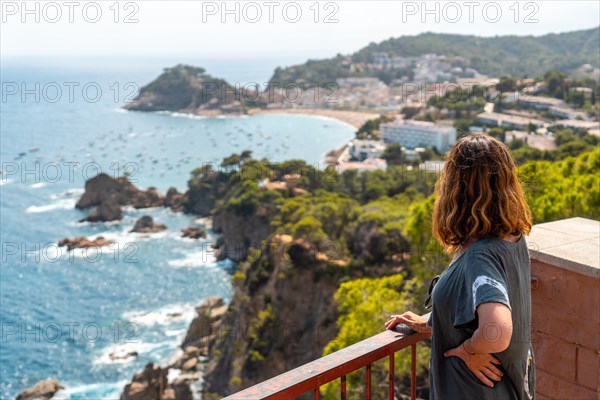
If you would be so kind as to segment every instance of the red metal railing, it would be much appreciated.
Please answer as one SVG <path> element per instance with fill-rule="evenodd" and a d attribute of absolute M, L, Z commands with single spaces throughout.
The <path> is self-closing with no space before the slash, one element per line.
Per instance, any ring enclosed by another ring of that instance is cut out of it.
<path fill-rule="evenodd" d="M 416 344 L 420 341 L 429 338 L 428 334 L 414 332 L 404 325 L 399 325 L 395 331 L 385 331 L 348 347 L 265 381 L 227 397 L 223 400 L 243 400 L 292 399 L 312 391 L 314 399 L 318 400 L 320 396 L 319 390 L 320 386 L 340 378 L 340 396 L 341 400 L 346 400 L 346 375 L 365 367 L 366 400 L 371 400 L 371 364 L 387 357 L 389 362 L 389 399 L 394 400 L 394 354 L 398 351 L 411 346 L 411 399 L 416 400 Z"/>

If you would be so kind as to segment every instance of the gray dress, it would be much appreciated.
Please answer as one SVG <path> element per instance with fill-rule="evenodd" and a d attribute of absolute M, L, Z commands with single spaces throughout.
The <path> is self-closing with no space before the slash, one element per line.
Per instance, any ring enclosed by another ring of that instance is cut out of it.
<path fill-rule="evenodd" d="M 535 374 L 531 337 L 530 260 L 526 242 L 523 236 L 515 243 L 491 237 L 481 239 L 474 243 L 441 274 L 432 291 L 432 310 L 429 322 L 433 329 L 430 365 L 430 400 L 530 400 L 534 398 Z M 505 376 L 491 388 L 482 383 L 467 367 L 459 357 L 444 357 L 444 352 L 456 347 L 472 335 L 478 326 L 477 306 L 487 302 L 496 302 L 506 304 L 512 311 L 513 333 L 509 347 L 504 351 L 495 355 L 500 361 Z"/>

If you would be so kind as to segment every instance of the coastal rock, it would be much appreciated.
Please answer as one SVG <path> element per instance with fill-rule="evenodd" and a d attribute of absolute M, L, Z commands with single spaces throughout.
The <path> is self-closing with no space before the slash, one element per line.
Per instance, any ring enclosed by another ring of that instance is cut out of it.
<path fill-rule="evenodd" d="M 197 315 L 191 323 L 181 346 L 184 351 L 190 346 L 201 349 L 206 347 L 206 342 L 202 340 L 214 333 L 215 324 L 225 313 L 227 309 L 222 298 L 216 297 L 210 297 L 204 300 L 202 305 L 196 308 Z"/>
<path fill-rule="evenodd" d="M 166 225 L 162 224 L 155 224 L 153 218 L 150 216 L 143 216 L 138 219 L 133 227 L 130 232 L 145 233 L 154 233 L 162 231 L 167 229 Z"/>
<path fill-rule="evenodd" d="M 126 385 L 121 396 L 121 400 L 142 400 L 159 399 L 163 398 L 163 394 L 168 385 L 167 375 L 168 373 L 168 369 L 164 369 L 150 362 L 146 366 L 143 371 L 135 375 L 131 383 Z"/>
<path fill-rule="evenodd" d="M 126 352 L 116 353 L 118 352 L 110 353 L 109 356 L 110 360 L 115 361 L 122 360 L 126 360 L 131 358 L 135 358 L 139 355 L 137 351 L 129 351 L 131 352 Z"/>
<path fill-rule="evenodd" d="M 200 373 L 204 368 L 209 348 L 215 342 L 217 333 L 221 325 L 222 318 L 226 315 L 227 309 L 222 298 L 208 297 L 201 305 L 196 308 L 197 316 L 191 323 L 185 338 L 181 345 L 183 352 L 174 363 L 164 369 L 152 363 L 147 364 L 143 371 L 135 375 L 130 383 L 126 385 L 121 395 L 120 400 L 189 400 L 200 397 L 199 393 L 192 393 L 192 384 L 202 378 Z M 171 371 L 179 375 L 170 383 L 167 378 Z"/>
<path fill-rule="evenodd" d="M 170 187 L 165 196 L 164 202 L 164 206 L 171 208 L 175 212 L 179 212 L 184 210 L 186 206 L 187 202 L 187 195 L 184 193 L 179 193 L 176 188 Z"/>
<path fill-rule="evenodd" d="M 19 400 L 45 400 L 50 399 L 60 390 L 65 388 L 55 379 L 47 379 L 37 383 L 32 387 L 28 388 L 24 390 L 19 393 L 16 399 Z"/>
<path fill-rule="evenodd" d="M 108 240 L 107 241 L 104 237 L 100 236 L 95 239 L 91 240 L 85 237 L 81 236 L 73 239 L 65 238 L 58 242 L 58 246 L 61 247 L 66 246 L 69 252 L 70 250 L 81 248 L 100 247 L 107 246 L 115 242 Z"/>
<path fill-rule="evenodd" d="M 103 198 L 102 202 L 94 209 L 89 213 L 87 217 L 79 221 L 82 222 L 86 221 L 89 222 L 99 222 L 118 221 L 122 219 L 122 212 L 121 207 L 118 202 L 116 196 L 112 195 L 108 196 L 102 196 Z"/>
<path fill-rule="evenodd" d="M 201 228 L 189 227 L 181 230 L 182 232 L 182 237 L 188 237 L 186 238 L 196 239 L 205 238 L 206 236 L 206 232 Z"/>
<path fill-rule="evenodd" d="M 98 221 L 113 221 L 122 219 L 122 214 L 121 207 L 125 205 L 130 205 L 136 208 L 140 208 L 159 207 L 164 205 L 165 199 L 152 187 L 145 191 L 138 189 L 126 178 L 112 178 L 106 174 L 102 173 L 86 181 L 84 193 L 76 204 L 76 208 L 81 210 L 96 207 L 83 221 L 97 222 Z"/>

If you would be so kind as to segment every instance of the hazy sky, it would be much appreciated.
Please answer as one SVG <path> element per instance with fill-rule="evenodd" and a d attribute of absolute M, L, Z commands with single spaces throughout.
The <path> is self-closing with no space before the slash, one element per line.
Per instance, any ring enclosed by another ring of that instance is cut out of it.
<path fill-rule="evenodd" d="M 600 2 L 596 1 L 470 1 L 443 2 L 379 1 L 287 1 L 225 2 L 147 0 L 116 3 L 112 1 L 63 1 L 49 2 L 27 1 L 28 13 L 23 9 L 21 1 L 7 1 L 1 0 L 0 50 L 2 57 L 41 55 L 154 55 L 195 54 L 205 56 L 222 56 L 294 54 L 312 55 L 319 57 L 352 52 L 371 42 L 404 35 L 412 35 L 427 31 L 488 36 L 513 34 L 520 35 L 570 31 L 595 27 L 600 24 Z M 224 15 L 225 7 L 233 12 Z M 432 13 L 424 14 L 425 8 Z M 126 16 L 131 23 L 125 23 Z"/>

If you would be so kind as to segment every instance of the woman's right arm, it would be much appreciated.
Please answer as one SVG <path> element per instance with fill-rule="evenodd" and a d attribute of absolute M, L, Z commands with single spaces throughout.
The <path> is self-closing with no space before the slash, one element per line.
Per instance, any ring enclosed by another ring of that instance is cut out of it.
<path fill-rule="evenodd" d="M 387 330 L 392 330 L 399 324 L 403 323 L 409 327 L 413 330 L 420 333 L 432 333 L 432 328 L 428 324 L 428 319 L 424 317 L 418 315 L 412 312 L 408 311 L 400 315 L 392 315 L 388 321 L 385 324 Z"/>

